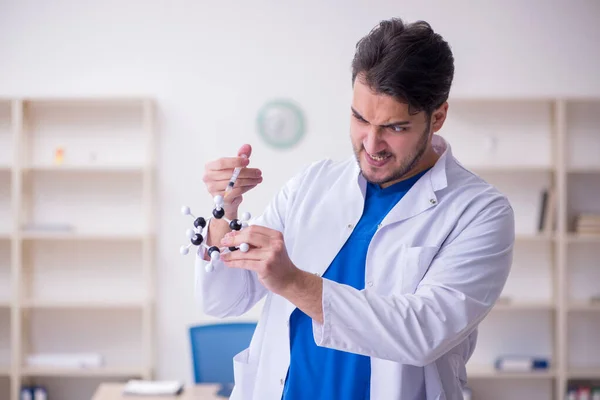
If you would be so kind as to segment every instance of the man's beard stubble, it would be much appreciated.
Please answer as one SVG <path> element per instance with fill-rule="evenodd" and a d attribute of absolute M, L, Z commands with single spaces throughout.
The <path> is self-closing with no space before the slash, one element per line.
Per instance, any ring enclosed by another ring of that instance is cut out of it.
<path fill-rule="evenodd" d="M 356 160 L 363 175 L 368 182 L 381 185 L 389 182 L 399 180 L 414 168 L 422 158 L 427 148 L 427 144 L 429 136 L 431 130 L 429 124 L 427 124 L 427 128 L 423 133 L 420 138 L 415 151 L 404 159 L 399 167 L 389 176 L 377 181 L 370 180 L 365 173 L 360 164 L 360 150 L 367 152 L 361 144 L 361 150 L 354 149 L 354 152 Z"/>

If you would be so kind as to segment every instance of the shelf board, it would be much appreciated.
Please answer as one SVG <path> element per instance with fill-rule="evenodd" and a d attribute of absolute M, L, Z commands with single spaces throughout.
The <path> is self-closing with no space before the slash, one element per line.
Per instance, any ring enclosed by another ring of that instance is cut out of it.
<path fill-rule="evenodd" d="M 144 172 L 144 166 L 134 165 L 35 165 L 31 166 L 23 167 L 23 170 L 27 172 L 88 172 L 105 173 L 119 173 Z"/>
<path fill-rule="evenodd" d="M 11 303 L 10 300 L 6 299 L 0 299 L 0 308 L 9 308 L 11 307 Z"/>
<path fill-rule="evenodd" d="M 553 303 L 546 301 L 513 301 L 499 300 L 493 308 L 493 310 L 504 311 L 518 310 L 527 311 L 533 311 L 537 310 L 546 311 L 551 311 L 555 309 L 555 305 Z"/>
<path fill-rule="evenodd" d="M 493 366 L 477 365 L 467 365 L 467 375 L 468 379 L 486 378 L 487 379 L 551 379 L 555 377 L 556 373 L 553 369 L 533 371 L 516 372 L 514 371 L 502 371 L 496 370 Z"/>
<path fill-rule="evenodd" d="M 143 94 L 127 95 L 112 95 L 72 96 L 67 95 L 63 96 L 47 96 L 23 97 L 22 100 L 26 102 L 37 103 L 47 102 L 64 103 L 77 103 L 75 104 L 84 103 L 107 103 L 113 105 L 121 103 L 135 103 L 143 101 L 152 101 L 155 99 L 150 95 Z"/>
<path fill-rule="evenodd" d="M 21 233 L 23 240 L 65 240 L 63 241 L 72 240 L 140 240 L 144 239 L 146 235 L 141 233 L 122 233 L 114 232 L 110 233 L 106 232 L 85 232 L 53 231 L 25 231 Z"/>
<path fill-rule="evenodd" d="M 470 103 L 477 102 L 489 102 L 493 103 L 512 102 L 520 102 L 553 103 L 557 101 L 574 102 L 600 102 L 600 97 L 592 95 L 555 96 L 541 96 L 519 95 L 484 95 L 454 94 L 449 97 L 448 101 L 461 102 L 466 102 Z"/>
<path fill-rule="evenodd" d="M 600 311 L 600 302 L 594 302 L 582 300 L 571 300 L 568 304 L 567 309 L 570 311 Z"/>
<path fill-rule="evenodd" d="M 567 169 L 567 173 L 572 174 L 600 174 L 600 166 L 589 166 L 587 167 L 568 167 Z"/>
<path fill-rule="evenodd" d="M 0 173 L 7 173 L 12 171 L 12 167 L 8 165 L 0 165 Z"/>
<path fill-rule="evenodd" d="M 600 234 L 580 234 L 573 232 L 567 234 L 566 238 L 568 243 L 600 243 Z"/>
<path fill-rule="evenodd" d="M 22 375 L 29 377 L 123 377 L 142 376 L 144 373 L 144 368 L 140 367 L 110 367 L 88 368 L 64 368 L 52 366 L 53 367 L 28 367 L 26 366 L 22 368 Z"/>
<path fill-rule="evenodd" d="M 553 241 L 557 238 L 554 234 L 539 233 L 541 234 L 516 234 L 515 236 L 515 240 L 518 241 L 534 241 L 538 242 Z"/>
<path fill-rule="evenodd" d="M 5 376 L 10 376 L 11 372 L 11 370 L 10 366 L 8 366 L 0 365 L 0 377 Z"/>
<path fill-rule="evenodd" d="M 12 236 L 10 233 L 2 231 L 0 231 L 0 240 L 10 240 Z"/>
<path fill-rule="evenodd" d="M 581 367 L 572 367 L 567 370 L 567 374 L 568 378 L 577 379 L 600 379 L 600 367 L 587 367 L 589 368 Z"/>
<path fill-rule="evenodd" d="M 554 172 L 554 166 L 535 166 L 521 165 L 523 166 L 513 165 L 502 166 L 500 165 L 496 166 L 492 165 L 487 166 L 481 165 L 465 165 L 465 168 L 475 173 L 480 174 L 489 174 L 508 173 L 512 174 L 517 173 L 550 173 Z"/>
<path fill-rule="evenodd" d="M 477 102 L 490 102 L 494 103 L 511 102 L 541 102 L 548 103 L 556 101 L 558 99 L 562 99 L 561 97 L 543 96 L 517 95 L 511 95 L 507 96 L 503 95 L 466 95 L 459 94 L 457 95 L 451 95 L 448 100 L 450 102 L 466 102 L 470 103 Z"/>
<path fill-rule="evenodd" d="M 71 300 L 51 300 L 29 299 L 23 301 L 22 308 L 41 309 L 140 309 L 145 306 L 143 301 L 127 300 L 120 301 L 110 300 L 81 300 L 77 301 Z"/>

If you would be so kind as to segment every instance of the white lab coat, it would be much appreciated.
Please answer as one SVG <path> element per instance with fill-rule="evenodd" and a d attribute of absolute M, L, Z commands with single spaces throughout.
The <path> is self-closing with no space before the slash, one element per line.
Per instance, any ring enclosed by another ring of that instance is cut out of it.
<path fill-rule="evenodd" d="M 441 156 L 437 162 L 386 216 L 371 241 L 366 258 L 365 289 L 359 290 L 324 279 L 322 304 L 324 324 L 313 322 L 313 334 L 316 345 L 371 356 L 371 400 L 462 400 L 462 388 L 466 381 L 465 364 L 474 350 L 478 325 L 491 309 L 504 287 L 512 261 L 514 237 L 514 214 L 507 198 L 486 182 L 460 165 L 452 155 L 449 144 L 438 135 L 434 135 L 434 146 Z M 297 267 L 322 276 L 362 216 L 366 183 L 355 160 L 351 158 L 342 162 L 322 161 L 314 163 L 290 180 L 275 197 L 257 223 L 283 232 L 289 256 Z M 280 400 L 290 360 L 288 321 L 295 306 L 284 298 L 267 291 L 252 272 L 221 266 L 206 274 L 202 257 L 199 253 L 196 258 L 196 292 L 205 312 L 216 317 L 239 316 L 267 296 L 251 345 L 233 359 L 236 384 L 231 400 Z"/>

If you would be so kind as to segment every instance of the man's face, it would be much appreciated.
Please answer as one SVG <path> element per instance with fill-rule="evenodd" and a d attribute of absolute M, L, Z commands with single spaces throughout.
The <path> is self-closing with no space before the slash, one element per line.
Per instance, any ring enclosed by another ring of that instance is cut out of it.
<path fill-rule="evenodd" d="M 354 84 L 351 114 L 350 133 L 353 148 L 357 161 L 366 180 L 373 183 L 379 184 L 385 187 L 401 179 L 415 167 L 429 146 L 431 129 L 430 118 L 423 112 L 411 115 L 407 104 L 401 103 L 390 96 L 381 94 L 375 94 L 358 76 Z"/>

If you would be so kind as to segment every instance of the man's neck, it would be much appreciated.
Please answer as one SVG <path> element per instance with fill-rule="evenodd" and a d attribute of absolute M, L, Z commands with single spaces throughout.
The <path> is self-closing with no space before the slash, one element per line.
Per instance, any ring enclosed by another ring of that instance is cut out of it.
<path fill-rule="evenodd" d="M 400 178 L 391 182 L 387 182 L 383 184 L 379 184 L 381 188 L 385 188 L 390 186 L 396 183 L 409 179 L 430 168 L 434 166 L 441 156 L 434 150 L 433 146 L 430 145 L 421 159 L 413 169 L 412 169 Z"/>

